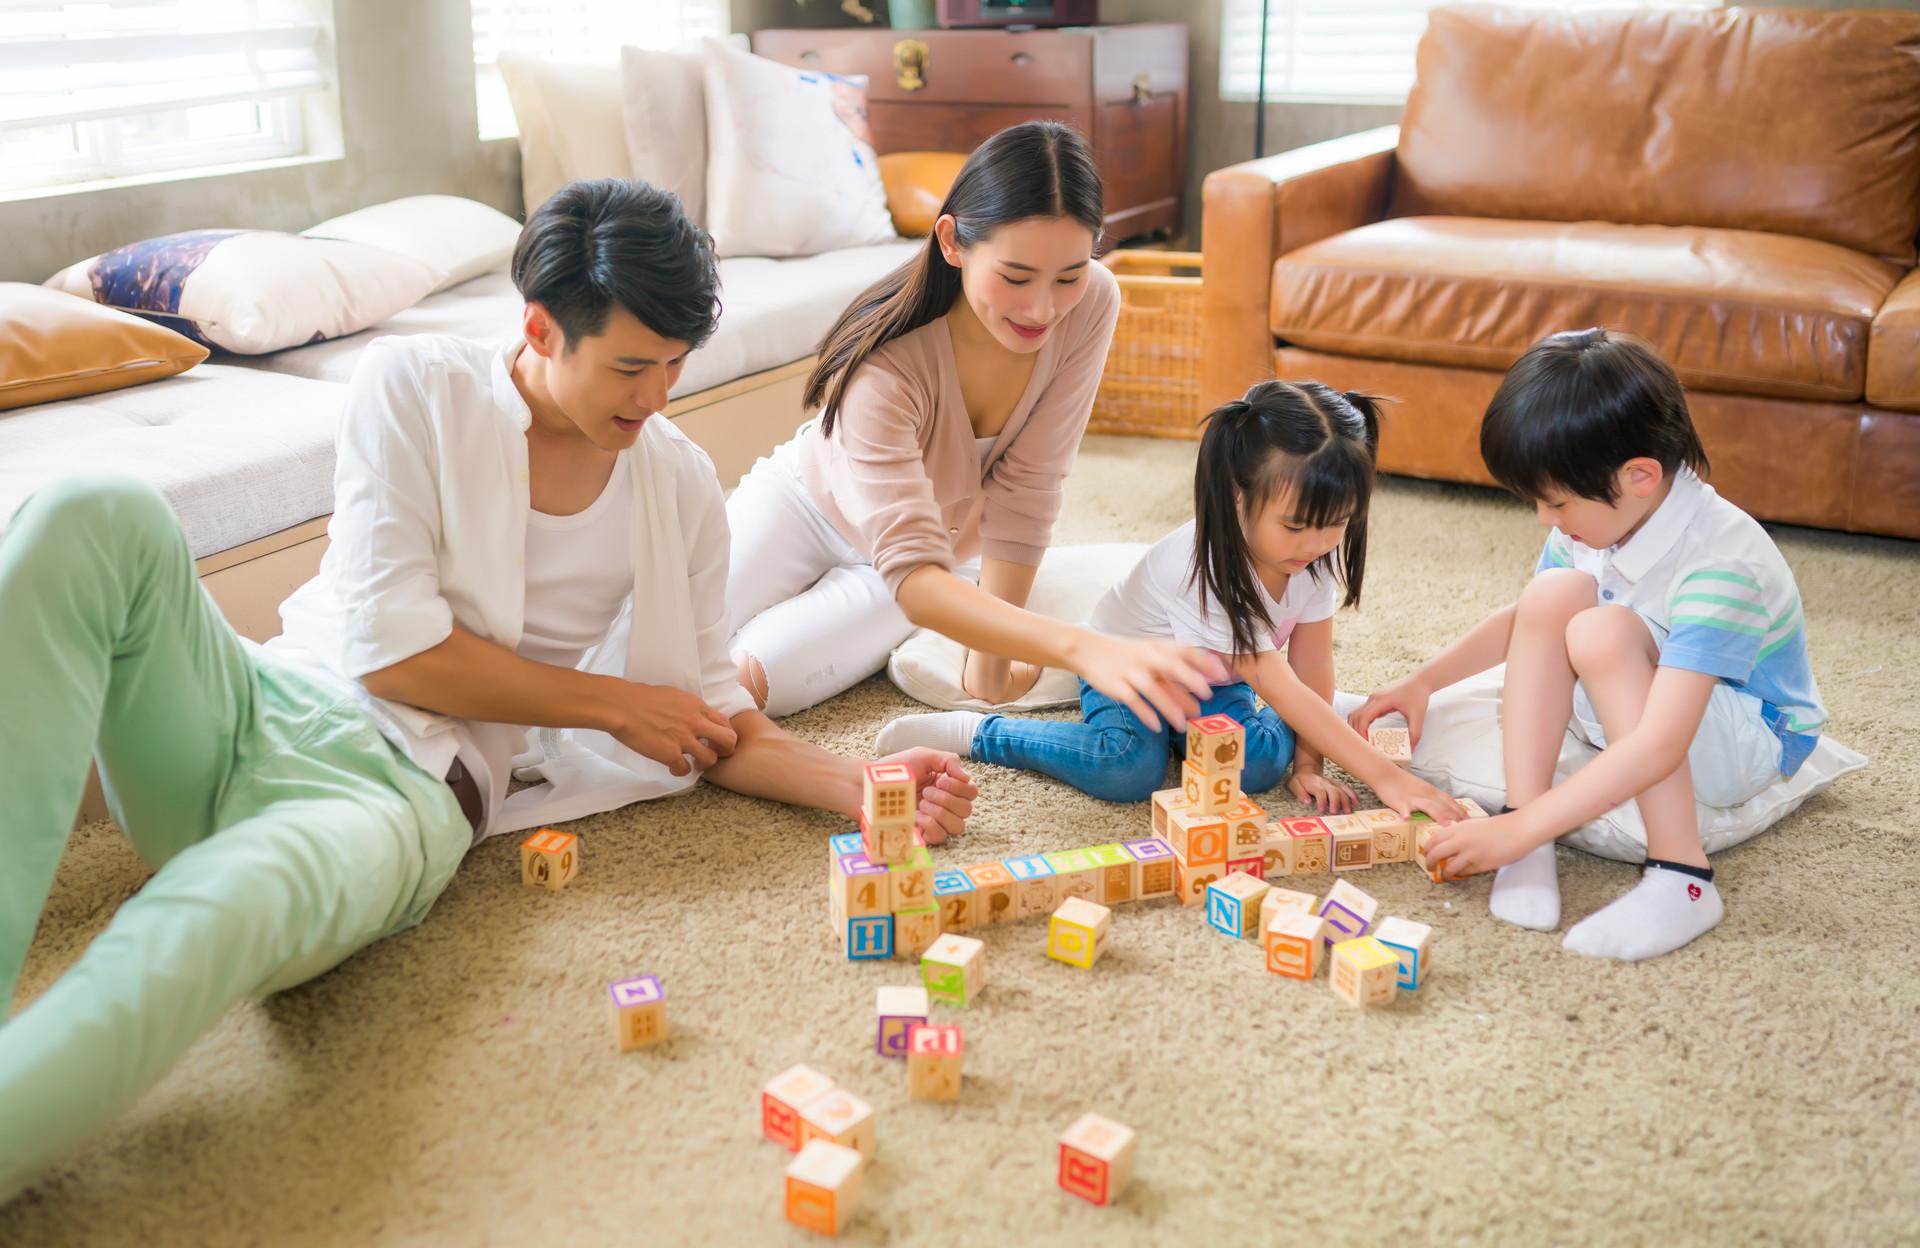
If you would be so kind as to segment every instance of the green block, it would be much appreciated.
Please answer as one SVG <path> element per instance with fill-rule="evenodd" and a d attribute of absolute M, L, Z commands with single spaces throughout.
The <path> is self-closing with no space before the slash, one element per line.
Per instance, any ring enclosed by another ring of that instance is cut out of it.
<path fill-rule="evenodd" d="M 1098 864 L 1089 850 L 1083 849 L 1067 850 L 1044 854 L 1044 859 L 1056 874 L 1089 870 L 1094 869 Z"/>
<path fill-rule="evenodd" d="M 965 978 L 960 968 L 936 962 L 922 960 L 923 982 L 930 1000 L 961 1007 L 967 1005 Z"/>
<path fill-rule="evenodd" d="M 1092 847 L 1084 851 L 1099 866 L 1131 865 L 1134 860 L 1119 844 L 1115 843 Z"/>

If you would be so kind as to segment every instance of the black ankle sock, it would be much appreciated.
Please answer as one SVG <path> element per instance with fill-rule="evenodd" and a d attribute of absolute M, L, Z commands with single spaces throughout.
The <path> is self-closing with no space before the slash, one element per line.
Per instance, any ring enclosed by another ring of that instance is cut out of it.
<path fill-rule="evenodd" d="M 1499 813 L 1506 814 L 1515 813 L 1515 808 L 1503 804 Z"/>
<path fill-rule="evenodd" d="M 1704 881 L 1712 881 L 1715 872 L 1709 867 L 1700 867 L 1671 861 L 1648 858 L 1644 861 L 1646 867 L 1672 871 Z"/>

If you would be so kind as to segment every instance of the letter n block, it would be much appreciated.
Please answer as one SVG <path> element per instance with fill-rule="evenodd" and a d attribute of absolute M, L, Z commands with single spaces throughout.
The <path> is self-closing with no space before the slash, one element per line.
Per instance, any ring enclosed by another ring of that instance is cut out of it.
<path fill-rule="evenodd" d="M 858 1151 L 821 1138 L 810 1141 L 788 1166 L 785 1181 L 785 1216 L 796 1225 L 823 1235 L 837 1236 L 861 1204 L 863 1155 Z"/>
<path fill-rule="evenodd" d="M 796 1065 L 777 1075 L 763 1087 L 761 1097 L 761 1122 L 763 1135 L 790 1151 L 798 1151 L 801 1146 L 800 1110 L 814 1100 L 834 1089 L 834 1080 L 805 1065 Z"/>
<path fill-rule="evenodd" d="M 564 888 L 578 873 L 579 863 L 578 836 L 545 827 L 522 841 L 522 884 L 556 890 Z"/>
<path fill-rule="evenodd" d="M 1062 1190 L 1096 1205 L 1107 1206 L 1117 1200 L 1128 1183 L 1134 1163 L 1136 1136 L 1132 1128 L 1089 1112 L 1073 1123 L 1060 1137 L 1059 1148 L 1058 1182 Z"/>
<path fill-rule="evenodd" d="M 1207 892 L 1207 915 L 1209 924 L 1216 930 L 1235 939 L 1247 939 L 1257 934 L 1260 904 L 1269 887 L 1262 879 L 1243 873 L 1231 873 L 1209 886 Z"/>

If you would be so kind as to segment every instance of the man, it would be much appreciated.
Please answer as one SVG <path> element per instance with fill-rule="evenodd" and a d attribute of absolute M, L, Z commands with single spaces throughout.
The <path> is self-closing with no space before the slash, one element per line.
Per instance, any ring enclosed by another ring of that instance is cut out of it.
<path fill-rule="evenodd" d="M 264 648 L 236 638 L 199 586 L 179 525 L 156 492 L 128 479 L 80 476 L 46 488 L 23 505 L 0 546 L 0 660 L 11 704 L 0 726 L 0 846 L 0 1000 L 10 999 L 95 749 L 115 819 L 156 873 L 67 974 L 0 1030 L 0 1201 L 153 1083 L 234 1001 L 304 982 L 373 940 L 421 921 L 475 839 L 689 789 L 701 775 L 741 792 L 852 815 L 860 803 L 860 765 L 793 739 L 752 708 L 725 649 L 728 538 L 721 492 L 709 459 L 658 413 L 688 354 L 711 335 L 719 304 L 712 246 L 671 196 L 638 183 L 603 181 L 565 187 L 533 216 L 517 245 L 512 272 L 526 303 L 521 338 L 505 348 L 439 337 L 377 340 L 358 367 L 341 424 L 331 544 L 319 574 L 283 605 L 284 633 Z M 921 829 L 933 843 L 962 828 L 976 792 L 953 756 L 917 750 L 901 756 L 921 779 Z M 535 782 L 506 797 L 512 774 Z"/>

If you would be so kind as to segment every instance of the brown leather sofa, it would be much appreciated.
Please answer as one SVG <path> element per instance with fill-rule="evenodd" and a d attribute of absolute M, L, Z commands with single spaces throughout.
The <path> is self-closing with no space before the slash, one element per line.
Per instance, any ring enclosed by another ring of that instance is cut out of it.
<path fill-rule="evenodd" d="M 1551 332 L 1600 324 L 1641 335 L 1678 369 L 1722 492 L 1761 519 L 1920 539 L 1920 46 L 1920 12 L 1758 10 L 1625 14 L 1460 8 L 1433 12 L 1401 125 L 1215 171 L 1204 181 L 1204 401 L 1211 407 L 1263 377 L 1306 378 L 1397 397 L 1382 436 L 1382 469 L 1421 477 L 1489 482 L 1477 449 L 1480 418 L 1505 369 L 1532 343 Z"/>

